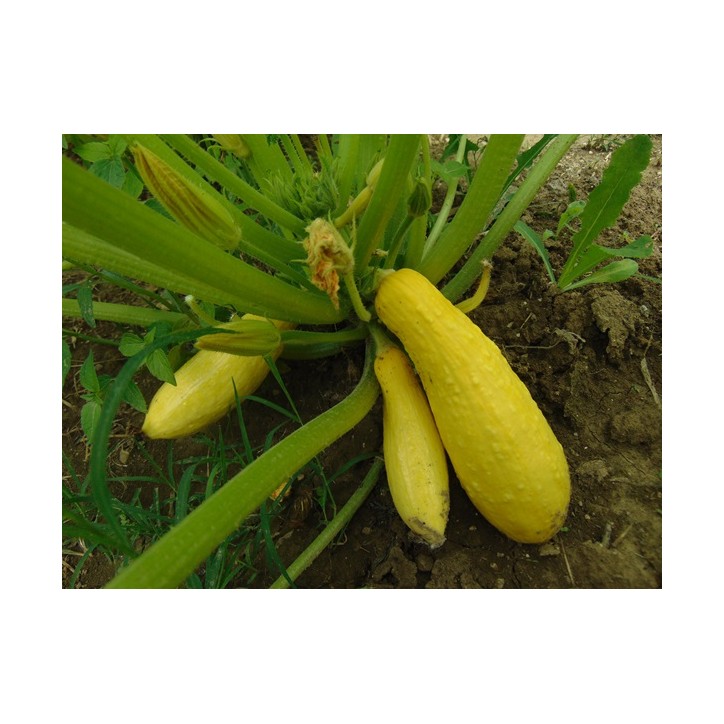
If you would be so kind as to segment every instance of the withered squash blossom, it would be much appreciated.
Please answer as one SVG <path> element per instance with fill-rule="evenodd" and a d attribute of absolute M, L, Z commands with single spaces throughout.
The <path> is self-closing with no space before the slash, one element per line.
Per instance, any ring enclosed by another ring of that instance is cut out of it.
<path fill-rule="evenodd" d="M 341 235 L 333 225 L 326 220 L 318 218 L 305 228 L 309 235 L 303 242 L 307 255 L 306 262 L 312 273 L 311 282 L 329 296 L 336 309 L 340 308 L 338 294 L 340 286 L 340 277 L 351 273 L 354 268 L 354 259 L 351 250 Z"/>

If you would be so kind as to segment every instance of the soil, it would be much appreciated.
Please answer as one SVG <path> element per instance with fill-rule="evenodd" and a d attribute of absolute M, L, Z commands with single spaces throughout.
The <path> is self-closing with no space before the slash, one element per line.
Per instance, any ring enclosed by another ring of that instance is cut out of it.
<path fill-rule="evenodd" d="M 662 443 L 661 426 L 662 286 L 639 276 L 614 285 L 595 285 L 564 293 L 552 288 L 538 254 L 516 234 L 511 234 L 494 258 L 493 280 L 485 301 L 470 317 L 496 342 L 543 411 L 566 452 L 572 476 L 572 500 L 565 528 L 544 546 L 513 543 L 490 526 L 470 503 L 451 470 L 451 510 L 445 545 L 433 551 L 411 534 L 394 510 L 384 474 L 344 532 L 295 583 L 302 588 L 654 588 L 662 587 Z M 569 186 L 583 199 L 599 181 L 618 137 L 580 137 L 523 218 L 539 233 L 553 228 L 568 202 Z M 302 418 L 307 421 L 340 400 L 354 387 L 362 367 L 362 350 L 352 349 L 341 356 L 314 361 L 284 361 L 283 378 Z M 615 228 L 605 232 L 604 243 L 619 244 L 622 233 L 654 236 L 655 254 L 639 263 L 643 275 L 660 278 L 662 271 L 661 136 L 653 136 L 653 158 Z M 294 486 L 271 530 L 281 560 L 288 564 L 319 534 L 322 516 L 312 494 L 320 482 L 311 473 Z M 78 337 L 73 345 L 74 367 L 63 390 L 63 449 L 81 475 L 87 470 L 87 449 L 80 427 L 77 369 L 92 347 L 99 373 L 115 374 L 125 360 L 114 347 L 86 343 Z M 140 431 L 143 415 L 125 406 L 116 422 L 109 466 L 112 474 L 130 477 L 154 475 L 147 456 L 165 464 L 168 443 L 143 441 Z M 354 457 L 381 449 L 381 411 L 380 402 L 361 424 L 318 457 L 328 475 Z M 74 585 L 86 588 L 100 588 L 113 576 L 118 563 L 99 552 L 88 557 Z M 283 418 L 262 405 L 247 401 L 245 420 L 253 443 L 258 445 Z M 371 462 L 366 459 L 336 479 L 331 490 L 338 508 L 355 491 Z M 267 587 L 280 574 L 261 552 L 255 560 L 256 578 L 232 581 L 231 587 Z M 200 443 L 186 439 L 173 444 L 176 460 L 201 451 Z M 564 240 L 549 247 L 553 266 L 559 270 L 570 246 Z M 257 394 L 284 402 L 276 382 L 269 378 Z M 63 585 L 67 587 L 79 557 L 66 553 L 63 564 Z M 142 374 L 137 381 L 148 401 L 159 383 Z M 118 337 L 114 325 L 99 323 L 96 336 Z M 232 440 L 238 426 L 228 419 L 218 423 Z M 113 491 L 124 498 L 131 494 L 126 485 Z"/>

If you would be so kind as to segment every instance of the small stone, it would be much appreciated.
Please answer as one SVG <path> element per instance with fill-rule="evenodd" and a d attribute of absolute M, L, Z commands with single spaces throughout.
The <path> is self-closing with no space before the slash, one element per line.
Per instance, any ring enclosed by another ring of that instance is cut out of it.
<path fill-rule="evenodd" d="M 420 553 L 416 558 L 416 564 L 419 571 L 423 572 L 427 572 L 432 571 L 435 562 L 433 556 L 426 553 Z"/>
<path fill-rule="evenodd" d="M 560 548 L 556 544 L 552 542 L 548 542 L 540 546 L 539 550 L 539 554 L 541 557 L 556 556 L 560 555 Z"/>
<path fill-rule="evenodd" d="M 500 589 L 504 588 L 505 583 L 505 579 L 501 578 L 497 578 L 495 582 L 495 588 Z"/>

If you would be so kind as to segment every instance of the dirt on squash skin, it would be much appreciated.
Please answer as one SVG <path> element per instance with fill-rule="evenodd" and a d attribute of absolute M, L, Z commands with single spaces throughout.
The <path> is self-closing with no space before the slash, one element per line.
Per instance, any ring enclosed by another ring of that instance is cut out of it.
<path fill-rule="evenodd" d="M 516 234 L 511 234 L 495 256 L 491 287 L 483 304 L 470 316 L 499 347 L 536 400 L 564 448 L 571 470 L 572 498 L 565 529 L 544 545 L 521 545 L 506 538 L 483 519 L 464 494 L 451 468 L 451 507 L 446 543 L 432 551 L 408 530 L 395 511 L 384 475 L 343 533 L 295 582 L 301 588 L 654 588 L 662 587 L 662 424 L 661 395 L 662 315 L 661 284 L 639 277 L 613 285 L 594 285 L 563 293 L 551 285 L 538 254 Z M 568 201 L 569 185 L 584 199 L 598 182 L 612 152 L 608 139 L 581 136 L 523 217 L 538 233 L 554 228 Z M 283 378 L 302 418 L 307 421 L 341 400 L 357 383 L 363 361 L 363 350 L 353 348 L 336 358 L 282 363 Z M 652 160 L 616 228 L 605 232 L 604 243 L 619 244 L 622 233 L 654 236 L 655 254 L 639 263 L 643 275 L 661 277 L 661 136 L 655 136 Z M 312 474 L 297 482 L 271 529 L 280 558 L 287 566 L 321 531 L 320 507 L 311 502 L 318 481 Z M 109 462 L 111 473 L 130 477 L 154 474 L 144 451 L 164 465 L 168 443 L 144 441 L 139 434 L 143 415 L 126 408 L 116 420 Z M 332 473 L 353 457 L 381 449 L 381 401 L 357 427 L 318 457 L 325 471 Z M 80 397 L 74 368 L 64 387 L 63 448 L 81 475 L 87 467 L 87 456 L 79 421 Z M 76 581 L 77 587 L 100 588 L 114 575 L 115 564 L 102 554 L 90 555 Z M 245 419 L 251 438 L 259 443 L 282 418 L 259 404 L 247 403 Z M 331 488 L 338 508 L 354 493 L 370 464 L 367 459 L 336 479 Z M 92 345 L 99 372 L 116 373 L 124 360 L 116 348 Z M 266 588 L 279 576 L 278 570 L 260 553 L 256 562 L 259 573 L 252 583 L 231 583 Z M 565 239 L 549 246 L 553 267 L 560 269 L 570 247 Z M 192 439 L 174 443 L 176 460 L 203 448 Z M 283 403 L 283 397 L 274 380 L 268 379 L 257 394 Z M 63 585 L 67 586 L 78 557 L 64 556 Z M 148 401 L 158 383 L 149 376 L 137 380 Z M 86 356 L 90 345 L 77 340 L 73 352 L 78 365 Z M 115 494 L 128 500 L 132 493 L 131 484 L 116 484 Z M 218 423 L 233 439 L 234 420 Z M 98 336 L 111 336 L 113 325 L 99 325 Z"/>

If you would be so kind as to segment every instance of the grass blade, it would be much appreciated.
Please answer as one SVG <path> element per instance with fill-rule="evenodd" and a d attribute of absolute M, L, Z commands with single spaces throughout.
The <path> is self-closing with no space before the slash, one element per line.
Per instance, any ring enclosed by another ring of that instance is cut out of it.
<path fill-rule="evenodd" d="M 554 283 L 556 283 L 555 275 L 551 264 L 549 255 L 544 243 L 540 236 L 530 227 L 521 220 L 515 224 L 514 229 L 524 237 L 536 250 L 543 261 L 550 280 Z"/>

